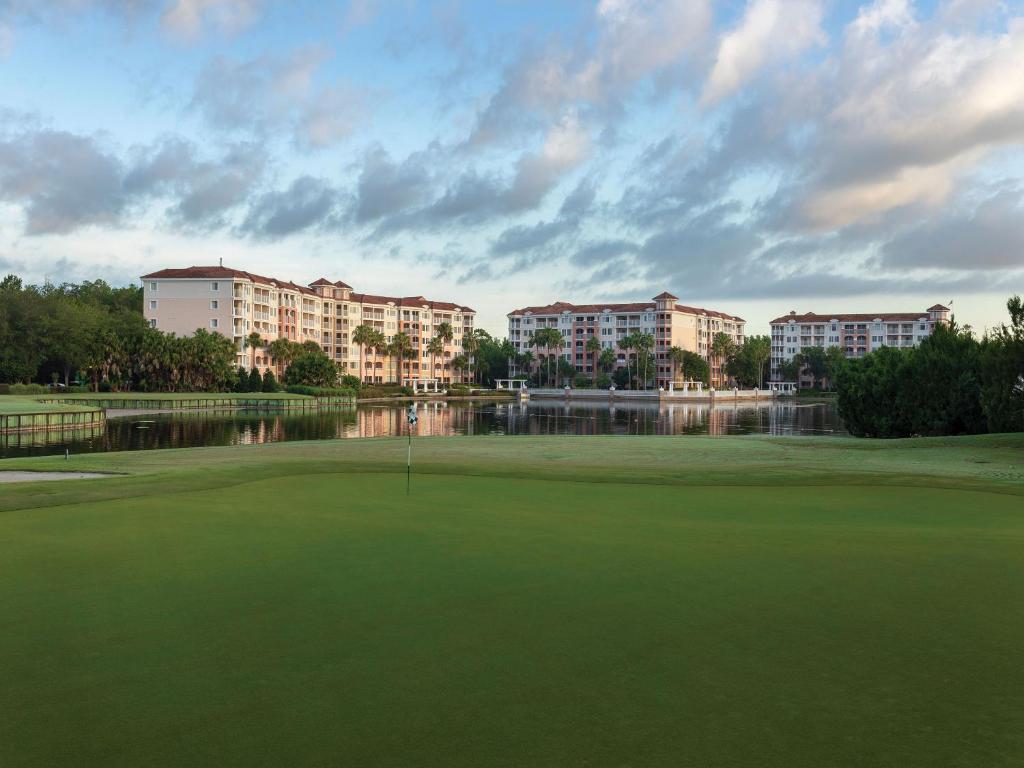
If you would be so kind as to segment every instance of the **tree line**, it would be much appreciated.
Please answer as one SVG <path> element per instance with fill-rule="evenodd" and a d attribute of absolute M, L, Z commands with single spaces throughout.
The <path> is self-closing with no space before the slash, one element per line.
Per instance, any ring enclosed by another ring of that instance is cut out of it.
<path fill-rule="evenodd" d="M 589 387 L 605 388 L 613 384 L 619 388 L 646 389 L 654 386 L 657 363 L 654 353 L 655 339 L 652 334 L 640 331 L 617 338 L 616 347 L 604 346 L 596 336 L 589 337 L 583 347 L 591 368 L 591 375 L 580 373 L 574 364 L 564 357 L 564 348 L 572 343 L 556 327 L 537 328 L 528 342 L 529 348 L 520 353 L 513 349 L 510 359 L 513 370 L 531 373 L 534 363 L 538 363 L 538 372 L 530 374 L 531 383 L 540 386 L 560 386 L 570 382 L 576 388 Z M 770 339 L 766 336 L 747 337 L 739 346 L 727 333 L 721 332 L 714 336 L 710 348 L 709 359 L 723 370 L 729 381 L 744 387 L 762 387 L 766 372 L 765 368 L 770 356 Z M 708 359 L 695 352 L 673 346 L 666 350 L 665 358 L 671 369 L 671 380 L 701 382 L 706 386 L 711 385 L 711 366 Z M 619 368 L 619 352 L 626 365 Z"/>
<path fill-rule="evenodd" d="M 88 386 L 93 390 L 182 392 L 189 391 L 272 391 L 278 387 L 273 377 L 236 368 L 237 347 L 232 340 L 200 328 L 191 336 L 179 337 L 149 326 L 142 315 L 142 287 L 113 288 L 102 280 L 37 286 L 24 284 L 20 278 L 10 274 L 0 282 L 0 383 L 57 383 Z M 283 339 L 264 346 L 286 365 L 285 383 L 337 386 L 337 369 L 314 341 L 301 345 Z M 258 334 L 251 334 L 245 343 L 256 348 L 264 345 Z"/>
<path fill-rule="evenodd" d="M 1011 322 L 978 339 L 970 329 L 953 324 L 939 326 L 915 348 L 884 347 L 860 358 L 844 359 L 835 366 L 834 374 L 839 412 L 850 432 L 857 436 L 886 437 L 929 436 L 1024 431 L 1024 306 L 1018 295 L 1006 302 Z"/>

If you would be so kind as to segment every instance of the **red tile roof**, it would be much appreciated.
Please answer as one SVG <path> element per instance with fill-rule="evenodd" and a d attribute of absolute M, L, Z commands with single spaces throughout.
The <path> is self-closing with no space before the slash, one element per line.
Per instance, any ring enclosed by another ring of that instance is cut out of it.
<path fill-rule="evenodd" d="M 552 304 L 541 306 L 531 306 L 513 310 L 509 315 L 522 315 L 528 313 L 534 315 L 547 315 L 560 314 L 564 312 L 577 313 L 601 313 L 606 309 L 612 312 L 622 313 L 652 311 L 656 311 L 656 304 L 649 302 L 627 303 L 589 304 L 578 305 L 562 301 L 557 301 Z M 735 322 L 745 322 L 742 318 L 713 310 L 676 304 L 674 310 L 688 314 L 720 318 Z"/>
<path fill-rule="evenodd" d="M 222 266 L 194 266 L 186 268 L 160 270 L 141 277 L 145 280 L 150 279 L 222 279 L 239 278 L 309 295 L 320 295 L 310 287 L 302 286 L 290 281 L 284 281 Z M 465 313 L 476 313 L 471 308 L 447 302 L 432 301 L 421 296 L 401 298 L 352 293 L 350 297 L 350 301 L 380 304 L 393 303 L 397 306 L 420 306 L 427 305 L 432 309 L 447 311 L 459 311 Z M 309 285 L 314 286 L 330 286 L 352 290 L 350 286 L 340 280 L 333 283 L 324 278 L 320 278 Z"/>
<path fill-rule="evenodd" d="M 928 318 L 928 311 L 915 313 L 859 313 L 855 314 L 843 313 L 829 315 L 810 312 L 798 315 L 794 313 L 773 319 L 770 324 L 786 324 L 791 320 L 801 324 L 812 323 L 825 323 L 835 320 L 841 322 L 871 322 L 879 318 L 882 322 L 904 321 L 916 321 Z"/>
<path fill-rule="evenodd" d="M 142 279 L 199 279 L 206 278 L 210 279 L 239 277 L 244 278 L 250 278 L 249 273 L 220 266 L 194 266 L 186 268 L 165 269 L 142 276 Z"/>
<path fill-rule="evenodd" d="M 450 311 L 456 311 L 475 314 L 475 310 L 468 307 L 447 302 L 429 300 L 421 296 L 409 297 L 393 297 L 358 293 L 354 293 L 349 297 L 352 302 L 384 305 L 389 303 L 399 307 L 421 308 L 425 306 L 433 310 Z"/>
<path fill-rule="evenodd" d="M 949 308 L 940 304 L 936 304 L 931 307 L 929 307 L 927 311 L 931 312 L 934 311 L 950 311 Z"/>

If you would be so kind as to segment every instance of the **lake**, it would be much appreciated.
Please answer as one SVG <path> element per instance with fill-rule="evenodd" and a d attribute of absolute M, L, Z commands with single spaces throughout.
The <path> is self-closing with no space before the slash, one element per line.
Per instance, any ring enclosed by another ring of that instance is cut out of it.
<path fill-rule="evenodd" d="M 707 403 L 678 405 L 636 404 L 607 405 L 536 402 L 521 405 L 511 401 L 419 402 L 417 436 L 484 434 L 499 435 L 734 435 L 739 434 L 818 435 L 846 434 L 833 402 L 772 401 L 767 403 L 711 406 Z M 73 453 L 207 446 L 239 445 L 283 441 L 406 435 L 406 403 L 366 404 L 313 411 L 269 412 L 223 410 L 195 412 L 145 413 L 122 416 L 110 409 L 105 427 L 80 432 L 23 434 L 0 436 L 0 457 L 8 457 L 63 453 L 66 447 Z"/>

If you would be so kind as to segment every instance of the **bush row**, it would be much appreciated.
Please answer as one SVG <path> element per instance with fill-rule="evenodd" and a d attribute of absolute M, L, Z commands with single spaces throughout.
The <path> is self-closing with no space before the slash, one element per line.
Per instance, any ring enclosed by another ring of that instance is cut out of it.
<path fill-rule="evenodd" d="M 338 388 L 320 387 L 304 385 L 288 385 L 285 391 L 292 394 L 312 396 L 315 397 L 340 397 L 353 398 L 357 395 L 354 390 L 346 388 Z"/>

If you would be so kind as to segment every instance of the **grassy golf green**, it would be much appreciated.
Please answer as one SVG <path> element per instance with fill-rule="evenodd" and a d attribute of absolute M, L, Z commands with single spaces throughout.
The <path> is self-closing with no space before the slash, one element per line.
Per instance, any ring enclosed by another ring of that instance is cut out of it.
<path fill-rule="evenodd" d="M 416 441 L 412 496 L 405 495 L 405 440 L 345 441 L 5 460 L 0 469 L 122 472 L 109 479 L 0 485 L 0 766 L 334 766 L 1012 766 L 1024 760 L 1024 435 L 876 442 L 837 438 L 439 438 Z"/>

